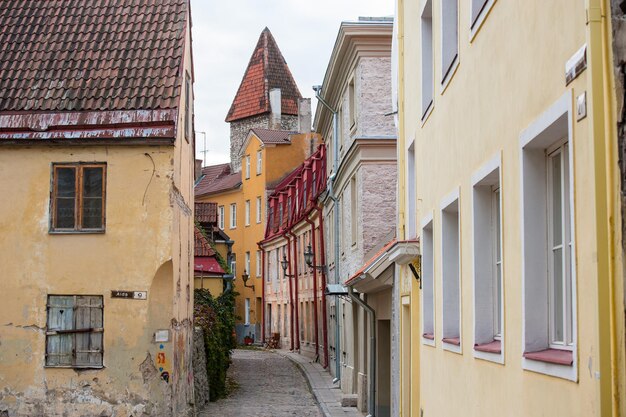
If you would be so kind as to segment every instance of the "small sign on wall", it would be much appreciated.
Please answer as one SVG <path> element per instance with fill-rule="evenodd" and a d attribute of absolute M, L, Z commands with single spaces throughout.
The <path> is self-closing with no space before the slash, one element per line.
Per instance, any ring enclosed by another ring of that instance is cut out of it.
<path fill-rule="evenodd" d="M 139 300 L 146 300 L 147 298 L 147 291 L 130 291 L 112 290 L 111 293 L 111 298 L 112 298 L 134 299 Z"/>
<path fill-rule="evenodd" d="M 169 342 L 169 331 L 168 329 L 164 329 L 162 330 L 157 330 L 154 335 L 154 341 L 158 343 L 159 342 Z"/>

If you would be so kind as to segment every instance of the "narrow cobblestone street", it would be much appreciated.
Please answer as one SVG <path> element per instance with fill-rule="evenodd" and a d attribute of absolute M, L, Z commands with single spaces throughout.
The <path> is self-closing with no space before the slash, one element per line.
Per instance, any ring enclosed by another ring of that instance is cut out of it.
<path fill-rule="evenodd" d="M 239 385 L 228 397 L 212 403 L 201 413 L 198 417 L 237 417 L 241 416 L 272 417 L 294 416 L 303 417 L 323 416 L 301 371 L 288 359 L 275 353 L 259 350 L 235 350 L 232 357 L 233 362 L 229 370 L 229 377 Z"/>

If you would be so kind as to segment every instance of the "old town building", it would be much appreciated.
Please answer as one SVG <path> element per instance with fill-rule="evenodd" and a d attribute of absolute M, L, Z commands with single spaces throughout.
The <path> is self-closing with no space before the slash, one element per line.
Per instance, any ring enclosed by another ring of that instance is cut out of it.
<path fill-rule="evenodd" d="M 194 398 L 191 367 L 193 263 L 193 187 L 194 179 L 193 76 L 190 9 L 188 0 L 165 0 L 142 7 L 119 7 L 111 1 L 53 1 L 39 2 L 4 2 L 0 10 L 0 153 L 0 188 L 6 198 L 0 198 L 0 261 L 3 270 L 2 293 L 5 299 L 0 306 L 0 416 L 83 416 L 88 415 L 191 416 Z"/>

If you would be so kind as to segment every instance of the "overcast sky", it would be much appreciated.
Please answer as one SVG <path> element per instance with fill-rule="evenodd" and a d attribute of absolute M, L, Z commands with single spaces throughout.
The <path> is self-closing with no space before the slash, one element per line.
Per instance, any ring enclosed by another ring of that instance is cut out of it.
<path fill-rule="evenodd" d="M 394 12 L 394 0 L 231 0 L 223 1 L 205 0 L 192 0 L 193 38 L 195 82 L 195 122 L 198 158 L 202 158 L 201 152 L 204 147 L 204 136 L 201 132 L 206 132 L 206 145 L 208 149 L 206 161 L 208 165 L 229 161 L 229 126 L 224 120 L 241 81 L 248 62 L 262 30 L 267 26 L 272 33 L 297 83 L 303 97 L 313 97 L 311 86 L 322 83 L 341 20 L 355 20 L 360 16 L 392 16 Z M 313 111 L 316 104 L 312 99 Z"/>

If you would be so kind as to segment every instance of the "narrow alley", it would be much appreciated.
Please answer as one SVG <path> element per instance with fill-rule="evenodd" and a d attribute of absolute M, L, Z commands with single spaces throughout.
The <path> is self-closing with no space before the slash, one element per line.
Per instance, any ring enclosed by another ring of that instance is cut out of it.
<path fill-rule="evenodd" d="M 229 376 L 236 386 L 228 397 L 209 404 L 199 417 L 219 416 L 223 417 L 254 416 L 281 417 L 286 416 L 313 417 L 323 416 L 304 376 L 290 360 L 276 353 L 260 350 L 248 350 L 236 349 L 231 357 L 233 362 L 229 370 Z"/>

